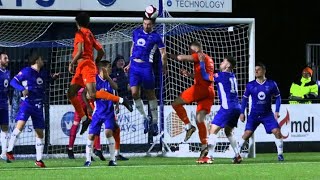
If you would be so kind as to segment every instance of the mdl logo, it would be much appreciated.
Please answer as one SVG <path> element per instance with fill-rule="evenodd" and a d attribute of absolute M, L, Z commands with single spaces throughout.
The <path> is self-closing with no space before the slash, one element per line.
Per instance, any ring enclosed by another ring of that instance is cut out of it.
<path fill-rule="evenodd" d="M 99 3 L 104 6 L 111 6 L 117 1 L 115 0 L 98 0 Z"/>

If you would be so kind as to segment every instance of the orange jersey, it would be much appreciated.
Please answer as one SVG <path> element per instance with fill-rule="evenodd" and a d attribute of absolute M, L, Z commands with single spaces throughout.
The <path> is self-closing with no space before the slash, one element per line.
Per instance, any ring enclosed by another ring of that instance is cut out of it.
<path fill-rule="evenodd" d="M 194 53 L 192 54 L 194 61 L 194 71 L 195 75 L 194 76 L 194 84 L 207 86 L 211 86 L 212 84 L 212 82 L 203 79 L 203 78 L 201 74 L 200 62 L 199 60 L 198 53 Z M 214 62 L 211 57 L 206 54 L 205 55 L 205 62 L 206 72 L 210 75 L 208 76 L 213 77 L 214 73 Z"/>
<path fill-rule="evenodd" d="M 97 41 L 91 31 L 87 28 L 85 28 L 81 27 L 80 30 L 77 31 L 75 35 L 74 42 L 74 50 L 72 56 L 73 57 L 75 56 L 78 51 L 78 43 L 83 43 L 83 51 L 81 57 L 83 59 L 89 59 L 93 60 L 94 58 L 94 54 L 93 49 L 99 50 L 102 49 L 102 45 Z"/>

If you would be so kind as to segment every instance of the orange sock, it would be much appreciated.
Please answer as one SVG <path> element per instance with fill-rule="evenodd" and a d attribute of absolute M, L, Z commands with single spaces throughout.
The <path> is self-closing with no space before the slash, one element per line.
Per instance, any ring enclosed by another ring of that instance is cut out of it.
<path fill-rule="evenodd" d="M 78 114 L 81 119 L 85 114 L 84 110 L 83 110 L 82 106 L 77 97 L 78 96 L 75 96 L 71 98 L 70 101 L 73 106 L 74 106 L 75 110 Z"/>
<path fill-rule="evenodd" d="M 197 124 L 199 135 L 200 140 L 201 144 L 207 144 L 207 129 L 205 123 L 206 122 L 200 122 L 202 123 L 197 123 Z"/>
<path fill-rule="evenodd" d="M 100 138 L 101 137 L 96 135 L 94 139 L 94 149 L 99 150 L 101 150 Z"/>
<path fill-rule="evenodd" d="M 120 129 L 118 126 L 118 128 L 114 130 L 113 136 L 115 140 L 115 149 L 118 150 L 120 149 Z"/>
<path fill-rule="evenodd" d="M 114 102 L 119 102 L 120 97 L 114 95 L 108 92 L 100 90 L 101 91 L 97 91 L 96 94 L 96 98 L 108 100 L 110 100 Z"/>
<path fill-rule="evenodd" d="M 172 105 L 173 108 L 176 112 L 178 116 L 184 123 L 185 124 L 189 124 L 190 122 L 190 121 L 187 115 L 185 108 L 181 105 Z"/>

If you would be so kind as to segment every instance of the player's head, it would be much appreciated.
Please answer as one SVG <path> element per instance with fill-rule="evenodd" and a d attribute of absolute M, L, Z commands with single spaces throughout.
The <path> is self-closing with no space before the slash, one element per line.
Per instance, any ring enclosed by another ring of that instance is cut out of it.
<path fill-rule="evenodd" d="M 143 18 L 143 28 L 145 32 L 149 33 L 153 31 L 153 28 L 155 24 L 156 19 L 154 18 L 149 18 L 145 16 Z"/>
<path fill-rule="evenodd" d="M 107 70 L 108 74 L 111 74 L 112 70 L 111 64 L 110 61 L 106 60 L 107 59 L 102 59 L 99 63 L 98 68 L 99 66 L 99 71 L 101 71 L 103 67 L 104 68 Z"/>
<path fill-rule="evenodd" d="M 86 29 L 89 25 L 90 21 L 90 16 L 86 13 L 84 12 L 82 12 L 78 14 L 75 19 L 76 21 L 77 26 L 80 27 L 86 27 Z"/>
<path fill-rule="evenodd" d="M 8 68 L 9 59 L 7 54 L 6 53 L 6 52 L 1 51 L 0 54 L 0 67 L 6 68 L 7 66 Z"/>
<path fill-rule="evenodd" d="M 265 77 L 266 71 L 266 66 L 262 63 L 260 62 L 256 64 L 255 67 L 255 77 L 257 78 L 261 78 Z"/>
<path fill-rule="evenodd" d="M 235 67 L 236 63 L 235 59 L 231 56 L 225 56 L 223 60 L 220 65 L 220 70 L 223 71 L 230 71 Z"/>
<path fill-rule="evenodd" d="M 196 41 L 192 41 L 189 45 L 189 50 L 190 54 L 197 53 L 197 52 L 201 52 L 202 51 L 202 47 L 200 42 L 195 40 Z"/>
<path fill-rule="evenodd" d="M 313 71 L 310 67 L 305 67 L 307 68 L 304 68 L 302 72 L 302 76 L 305 78 L 309 78 L 312 77 Z"/>
<path fill-rule="evenodd" d="M 30 65 L 36 65 L 40 68 L 43 67 L 44 63 L 44 61 L 43 61 L 41 56 L 37 53 L 32 53 L 29 58 L 29 61 Z"/>

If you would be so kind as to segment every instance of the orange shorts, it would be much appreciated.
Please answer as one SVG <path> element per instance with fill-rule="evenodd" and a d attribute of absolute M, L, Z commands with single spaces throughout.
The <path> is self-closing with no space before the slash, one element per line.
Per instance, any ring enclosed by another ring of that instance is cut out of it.
<path fill-rule="evenodd" d="M 214 89 L 212 86 L 207 87 L 205 86 L 197 85 L 193 85 L 181 93 L 180 97 L 188 104 L 192 103 L 193 102 L 197 102 L 197 108 L 196 112 L 198 112 L 202 110 L 204 110 L 208 113 L 206 114 L 210 113 L 212 105 L 213 105 L 214 101 L 215 94 Z"/>
<path fill-rule="evenodd" d="M 86 87 L 84 86 L 88 83 L 95 83 L 96 81 L 97 70 L 96 67 L 95 63 L 90 59 L 87 59 L 83 60 L 77 65 L 76 72 L 72 79 L 71 84 L 76 84 L 81 86 L 82 87 Z"/>

